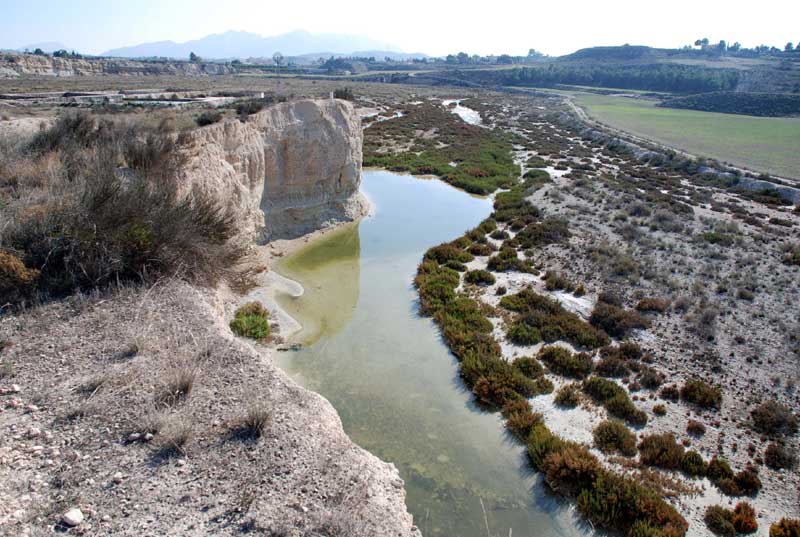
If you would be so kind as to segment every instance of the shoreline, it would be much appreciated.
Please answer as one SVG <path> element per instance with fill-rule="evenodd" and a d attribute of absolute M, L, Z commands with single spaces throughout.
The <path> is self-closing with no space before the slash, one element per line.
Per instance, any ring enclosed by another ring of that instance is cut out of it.
<path fill-rule="evenodd" d="M 294 239 L 279 239 L 257 247 L 257 260 L 267 266 L 267 270 L 260 277 L 259 285 L 244 296 L 242 302 L 256 300 L 262 303 L 278 321 L 280 338 L 283 344 L 293 344 L 292 337 L 303 330 L 303 324 L 284 309 L 277 300 L 277 293 L 283 293 L 297 299 L 305 294 L 305 288 L 302 283 L 280 272 L 275 267 L 285 258 L 349 225 L 354 225 L 375 214 L 375 203 L 359 189 L 356 194 L 362 203 L 363 211 L 358 217 L 348 221 L 338 221 Z"/>

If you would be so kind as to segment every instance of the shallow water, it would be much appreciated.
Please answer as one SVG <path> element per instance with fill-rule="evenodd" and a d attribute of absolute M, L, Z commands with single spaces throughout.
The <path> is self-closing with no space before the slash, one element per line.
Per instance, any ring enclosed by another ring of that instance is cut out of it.
<path fill-rule="evenodd" d="M 323 238 L 281 262 L 277 271 L 301 282 L 307 291 L 300 299 L 280 295 L 277 300 L 306 327 L 296 338 L 308 345 L 303 350 L 279 355 L 280 365 L 300 383 L 328 398 L 340 414 L 346 431 L 354 441 L 377 456 L 396 465 L 406 484 L 408 508 L 425 536 L 485 537 L 510 534 L 514 536 L 583 535 L 586 529 L 576 527 L 571 509 L 545 492 L 538 478 L 529 472 L 522 447 L 505 434 L 499 415 L 478 410 L 458 379 L 456 362 L 440 339 L 432 320 L 418 316 L 413 277 L 423 254 L 430 246 L 455 238 L 490 214 L 492 202 L 461 192 L 437 180 L 427 180 L 385 172 L 365 172 L 361 189 L 373 203 L 374 214 L 358 224 Z"/>

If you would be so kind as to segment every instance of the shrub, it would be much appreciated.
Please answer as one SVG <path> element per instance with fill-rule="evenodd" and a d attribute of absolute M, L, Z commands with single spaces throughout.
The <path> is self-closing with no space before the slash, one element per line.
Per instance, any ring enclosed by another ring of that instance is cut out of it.
<path fill-rule="evenodd" d="M 662 416 L 666 415 L 667 411 L 665 406 L 662 404 L 658 404 L 653 406 L 653 413 L 657 416 Z"/>
<path fill-rule="evenodd" d="M 538 355 L 538 359 L 547 364 L 550 369 L 555 372 L 562 375 L 573 378 L 582 379 L 589 375 L 592 370 L 592 359 L 588 354 L 584 353 L 574 354 L 564 347 L 556 346 L 548 346 L 541 349 Z"/>
<path fill-rule="evenodd" d="M 530 404 L 526 399 L 518 398 L 510 401 L 503 406 L 502 413 L 506 420 L 505 426 L 516 436 L 521 439 L 526 439 L 530 433 L 531 429 L 542 422 L 542 415 L 532 411 Z"/>
<path fill-rule="evenodd" d="M 542 341 L 541 335 L 538 329 L 529 326 L 522 322 L 519 321 L 512 324 L 507 333 L 509 340 L 515 344 L 524 345 L 533 345 Z"/>
<path fill-rule="evenodd" d="M 770 400 L 760 405 L 753 410 L 751 415 L 754 429 L 759 432 L 770 435 L 791 435 L 796 433 L 798 429 L 798 422 L 797 418 L 788 407 L 773 400 Z"/>
<path fill-rule="evenodd" d="M 446 243 L 429 249 L 424 256 L 426 260 L 428 259 L 433 260 L 440 264 L 446 263 L 449 261 L 456 261 L 462 263 L 467 263 L 473 260 L 474 258 L 471 254 L 452 244 Z"/>
<path fill-rule="evenodd" d="M 504 240 L 509 238 L 509 234 L 506 231 L 502 230 L 496 230 L 492 232 L 491 231 L 490 237 L 496 240 Z"/>
<path fill-rule="evenodd" d="M 201 127 L 217 123 L 222 120 L 222 114 L 215 110 L 211 111 L 205 111 L 195 118 L 195 123 Z"/>
<path fill-rule="evenodd" d="M 675 470 L 680 468 L 684 457 L 684 450 L 683 446 L 677 443 L 674 436 L 670 433 L 665 433 L 661 434 L 653 434 L 644 437 L 638 447 L 640 454 L 640 458 L 641 462 L 649 466 L 654 466 L 669 470 Z"/>
<path fill-rule="evenodd" d="M 722 393 L 720 387 L 714 387 L 701 380 L 695 379 L 690 379 L 685 383 L 680 392 L 681 398 L 704 408 L 712 408 L 719 409 L 722 401 Z"/>
<path fill-rule="evenodd" d="M 334 90 L 333 94 L 335 99 L 339 99 L 351 101 L 355 99 L 352 89 L 348 87 L 340 88 Z"/>
<path fill-rule="evenodd" d="M 561 387 L 558 391 L 554 399 L 556 405 L 567 408 L 575 408 L 580 402 L 580 386 L 576 383 L 571 383 Z"/>
<path fill-rule="evenodd" d="M 487 256 L 491 255 L 494 251 L 494 249 L 491 245 L 487 244 L 475 243 L 468 248 L 468 252 L 474 256 Z"/>
<path fill-rule="evenodd" d="M 651 297 L 649 298 L 645 298 L 641 300 L 636 304 L 635 309 L 642 312 L 653 312 L 662 313 L 668 310 L 670 306 L 670 300 L 663 298 L 659 298 Z"/>
<path fill-rule="evenodd" d="M 156 404 L 160 406 L 174 406 L 183 401 L 188 397 L 192 390 L 196 377 L 196 370 L 184 367 L 180 367 L 172 370 L 167 376 L 166 381 L 157 393 L 155 397 Z"/>
<path fill-rule="evenodd" d="M 613 420 L 605 420 L 594 429 L 593 434 L 595 446 L 603 452 L 608 453 L 618 452 L 626 456 L 634 456 L 636 453 L 636 436 L 623 423 Z"/>
<path fill-rule="evenodd" d="M 597 477 L 602 471 L 599 462 L 585 447 L 573 444 L 567 444 L 561 449 L 548 455 L 544 460 L 543 469 L 546 483 L 554 491 L 567 496 L 574 496 L 584 489 L 591 488 Z"/>
<path fill-rule="evenodd" d="M 734 478 L 734 474 L 726 460 L 713 456 L 708 465 L 706 474 L 712 482 L 717 482 L 724 479 L 728 479 L 732 480 Z"/>
<path fill-rule="evenodd" d="M 648 321 L 638 313 L 634 311 L 629 311 L 617 306 L 600 301 L 595 306 L 590 317 L 589 322 L 594 326 L 601 329 L 613 337 L 624 337 L 633 329 L 643 329 L 649 326 Z"/>
<path fill-rule="evenodd" d="M 558 272 L 551 271 L 547 271 L 543 278 L 546 285 L 546 289 L 551 290 L 564 290 L 568 292 L 573 291 L 575 287 L 573 283 L 568 280 L 564 275 Z"/>
<path fill-rule="evenodd" d="M 579 346 L 590 348 L 596 348 L 608 344 L 609 340 L 605 333 L 591 326 L 576 315 L 563 309 L 559 303 L 551 298 L 540 295 L 531 289 L 527 288 L 516 294 L 504 296 L 500 302 L 501 307 L 516 312 L 519 316 L 512 325 L 512 328 L 521 325 L 525 325 L 529 334 L 534 333 L 529 329 L 535 329 L 540 339 L 536 341 L 543 340 L 548 342 L 564 340 Z M 516 328 L 517 333 L 526 333 L 524 329 Z"/>
<path fill-rule="evenodd" d="M 550 454 L 561 450 L 564 445 L 564 441 L 550 432 L 544 424 L 537 424 L 532 428 L 527 440 L 527 453 L 532 465 L 537 469 L 542 469 L 544 466 L 544 461 Z"/>
<path fill-rule="evenodd" d="M 707 508 L 704 515 L 704 520 L 710 531 L 717 535 L 733 537 L 736 535 L 736 530 L 733 524 L 734 512 L 717 505 L 712 505 Z"/>
<path fill-rule="evenodd" d="M 263 340 L 269 337 L 270 333 L 270 328 L 268 318 L 270 313 L 259 302 L 254 301 L 244 305 L 237 309 L 234 315 L 234 319 L 230 323 L 230 328 L 237 335 L 258 340 Z"/>
<path fill-rule="evenodd" d="M 272 413 L 269 405 L 262 403 L 255 403 L 248 407 L 246 414 L 236 422 L 232 431 L 234 435 L 243 439 L 256 440 L 262 436 L 270 422 Z"/>
<path fill-rule="evenodd" d="M 593 376 L 583 382 L 583 390 L 596 401 L 606 408 L 609 414 L 624 420 L 633 425 L 638 426 L 646 425 L 647 419 L 647 415 L 642 411 L 636 408 L 628 396 L 624 388 L 612 381 L 599 377 Z"/>
<path fill-rule="evenodd" d="M 495 277 L 489 272 L 485 270 L 472 270 L 465 273 L 465 281 L 476 285 L 491 285 L 495 283 Z"/>
<path fill-rule="evenodd" d="M 27 271 L 39 271 L 26 292 L 58 297 L 82 289 L 102 288 L 120 282 L 154 281 L 166 277 L 179 276 L 195 283 L 214 285 L 221 277 L 232 275 L 231 267 L 244 255 L 245 249 L 233 239 L 238 232 L 235 215 L 208 195 L 198 192 L 182 194 L 178 176 L 184 160 L 172 136 L 164 132 L 143 133 L 139 128 L 126 129 L 110 124 L 95 125 L 92 121 L 63 134 L 61 124 L 42 132 L 33 145 L 37 151 L 53 147 L 62 175 L 57 170 L 37 197 L 44 200 L 39 210 L 22 210 L 2 232 L 2 242 L 23 264 Z M 127 162 L 128 168 L 124 174 L 117 169 L 120 162 Z"/>
<path fill-rule="evenodd" d="M 703 436 L 706 431 L 705 425 L 698 421 L 689 419 L 687 426 L 687 431 L 690 435 L 697 436 Z"/>
<path fill-rule="evenodd" d="M 689 450 L 684 453 L 681 462 L 680 469 L 689 476 L 705 476 L 707 466 L 701 455 L 697 451 Z"/>
<path fill-rule="evenodd" d="M 737 473 L 734 478 L 734 482 L 741 495 L 753 495 L 759 492 L 762 487 L 762 483 L 758 476 L 756 469 L 753 467 L 749 467 Z"/>
<path fill-rule="evenodd" d="M 794 469 L 797 464 L 797 456 L 793 449 L 784 446 L 775 442 L 771 442 L 766 448 L 764 456 L 764 462 L 768 467 L 776 470 L 785 469 Z"/>
<path fill-rule="evenodd" d="M 782 518 L 779 522 L 772 524 L 770 528 L 769 537 L 800 537 L 800 519 L 794 519 Z"/>
<path fill-rule="evenodd" d="M 664 399 L 673 401 L 677 401 L 680 396 L 680 391 L 676 385 L 668 385 L 661 389 L 660 396 Z"/>
<path fill-rule="evenodd" d="M 618 378 L 627 376 L 630 372 L 630 371 L 625 362 L 621 359 L 615 356 L 612 356 L 605 358 L 599 362 L 595 369 L 598 374 L 605 377 L 614 377 Z"/>
<path fill-rule="evenodd" d="M 514 367 L 527 377 L 534 379 L 544 376 L 544 371 L 538 360 L 532 357 L 521 357 L 514 360 L 513 365 Z"/>

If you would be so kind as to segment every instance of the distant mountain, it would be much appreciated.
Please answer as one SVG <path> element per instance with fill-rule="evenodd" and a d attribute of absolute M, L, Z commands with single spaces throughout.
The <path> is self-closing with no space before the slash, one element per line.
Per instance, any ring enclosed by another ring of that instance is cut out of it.
<path fill-rule="evenodd" d="M 45 42 L 41 43 L 36 43 L 17 48 L 17 52 L 23 52 L 26 50 L 32 52 L 38 48 L 47 53 L 51 53 L 55 51 L 62 50 L 66 50 L 71 51 L 72 49 L 60 42 Z"/>
<path fill-rule="evenodd" d="M 326 51 L 330 54 L 351 54 L 355 51 L 364 50 L 384 50 L 399 52 L 397 47 L 362 36 L 326 34 L 314 35 L 304 31 L 295 31 L 273 37 L 263 37 L 254 33 L 231 31 L 220 34 L 215 34 L 196 40 L 180 43 L 165 41 L 144 44 L 110 50 L 101 56 L 125 57 L 132 58 L 163 57 L 185 59 L 193 52 L 203 58 L 214 59 L 246 58 L 253 57 L 271 57 L 274 52 L 280 52 L 285 56 L 296 56 Z"/>

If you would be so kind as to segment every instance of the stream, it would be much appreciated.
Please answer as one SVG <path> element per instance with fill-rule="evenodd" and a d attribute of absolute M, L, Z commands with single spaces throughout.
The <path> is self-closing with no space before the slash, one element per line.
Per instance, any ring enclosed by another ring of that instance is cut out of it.
<path fill-rule="evenodd" d="M 528 467 L 523 447 L 505 433 L 499 413 L 489 413 L 477 408 L 458 376 L 457 363 L 441 340 L 433 320 L 419 316 L 413 277 L 424 252 L 431 246 L 455 238 L 491 214 L 491 199 L 471 196 L 440 181 L 381 171 L 364 171 L 361 189 L 373 206 L 372 216 L 327 235 L 281 261 L 276 271 L 301 283 L 306 291 L 301 297 L 277 296 L 279 304 L 304 326 L 294 339 L 305 344 L 300 351 L 278 353 L 279 365 L 302 385 L 325 396 L 339 412 L 346 432 L 355 442 L 377 456 L 396 465 L 406 485 L 407 505 L 423 535 L 456 537 L 586 535 L 570 505 L 548 493 L 538 476 Z"/>

